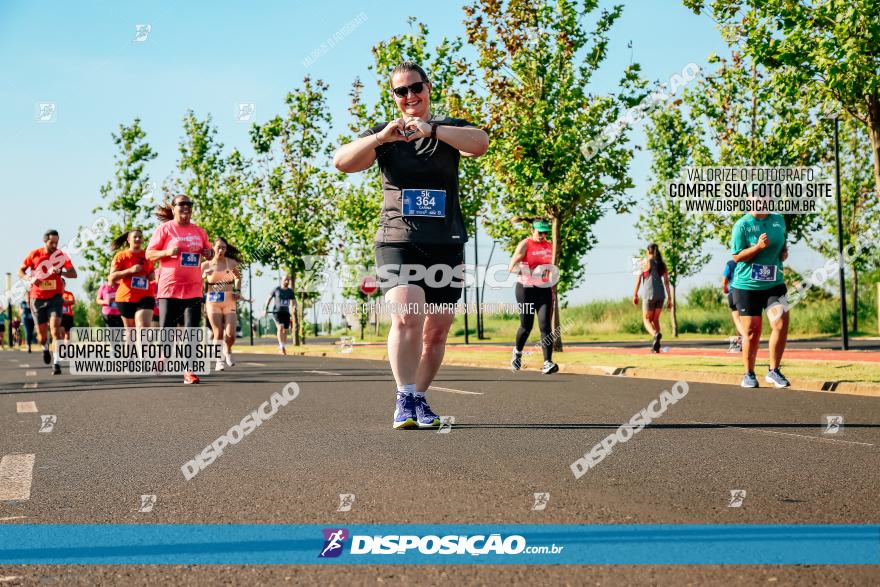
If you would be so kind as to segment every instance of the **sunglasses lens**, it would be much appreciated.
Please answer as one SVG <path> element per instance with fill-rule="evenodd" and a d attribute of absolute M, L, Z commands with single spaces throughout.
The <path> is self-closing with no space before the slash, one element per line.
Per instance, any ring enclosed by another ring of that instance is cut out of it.
<path fill-rule="evenodd" d="M 417 82 L 409 86 L 403 86 L 393 89 L 393 91 L 397 96 L 402 98 L 407 96 L 411 92 L 415 94 L 421 93 L 424 89 L 424 82 Z"/>

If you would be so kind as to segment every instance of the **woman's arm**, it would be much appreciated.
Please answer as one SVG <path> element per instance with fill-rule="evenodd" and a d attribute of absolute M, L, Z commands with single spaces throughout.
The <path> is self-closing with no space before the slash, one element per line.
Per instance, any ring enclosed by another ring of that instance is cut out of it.
<path fill-rule="evenodd" d="M 672 309 L 672 298 L 669 277 L 668 272 L 664 272 L 662 277 L 666 294 L 667 304 L 667 309 Z"/>
<path fill-rule="evenodd" d="M 523 239 L 517 246 L 509 264 L 509 273 L 519 273 L 520 264 L 525 257 L 527 245 L 527 240 Z"/>
<path fill-rule="evenodd" d="M 389 122 L 381 131 L 354 140 L 340 147 L 334 156 L 334 166 L 340 171 L 347 173 L 355 173 L 369 168 L 376 159 L 376 148 L 383 144 L 399 141 L 405 141 L 409 139 L 401 134 L 405 128 L 402 118 Z"/>
<path fill-rule="evenodd" d="M 633 297 L 633 304 L 638 306 L 639 301 L 639 297 L 638 293 L 640 288 L 643 276 L 641 271 L 637 276 Z"/>
<path fill-rule="evenodd" d="M 436 137 L 440 140 L 459 150 L 462 156 L 469 157 L 478 157 L 483 155 L 488 150 L 489 142 L 489 138 L 487 133 L 481 129 L 472 126 L 460 127 L 441 125 L 437 129 Z"/>
<path fill-rule="evenodd" d="M 733 259 L 738 262 L 748 262 L 758 254 L 762 250 L 767 247 L 770 243 L 766 233 L 762 233 L 757 243 L 751 247 L 746 248 L 733 255 Z"/>

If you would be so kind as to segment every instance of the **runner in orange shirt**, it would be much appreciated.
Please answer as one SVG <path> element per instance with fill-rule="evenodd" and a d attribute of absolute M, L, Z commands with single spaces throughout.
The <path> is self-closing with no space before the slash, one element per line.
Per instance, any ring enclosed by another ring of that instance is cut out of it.
<path fill-rule="evenodd" d="M 57 351 L 57 344 L 64 334 L 62 326 L 63 302 L 62 296 L 63 288 L 61 277 L 76 278 L 77 273 L 69 257 L 58 248 L 59 236 L 57 230 L 49 230 L 43 235 L 44 245 L 30 252 L 23 261 L 18 271 L 19 277 L 29 280 L 31 284 L 29 296 L 30 304 L 37 326 L 38 341 L 42 348 L 44 364 L 52 364 L 53 374 L 61 374 L 60 360 Z M 49 351 L 49 330 L 51 326 L 53 336 L 54 354 Z"/>
<path fill-rule="evenodd" d="M 146 258 L 146 253 L 143 249 L 143 232 L 139 229 L 133 229 L 117 237 L 111 244 L 111 250 L 117 251 L 111 263 L 110 282 L 118 285 L 116 300 L 124 326 L 128 328 L 151 326 L 152 317 L 155 304 L 155 298 L 149 283 L 155 279 L 154 263 Z M 119 250 L 127 245 L 127 249 Z"/>

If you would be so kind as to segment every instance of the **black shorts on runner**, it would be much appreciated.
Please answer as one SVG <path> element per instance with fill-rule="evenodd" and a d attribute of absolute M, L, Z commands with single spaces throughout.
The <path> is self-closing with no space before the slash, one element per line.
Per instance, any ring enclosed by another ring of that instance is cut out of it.
<path fill-rule="evenodd" d="M 48 299 L 42 299 L 32 298 L 30 302 L 32 312 L 36 319 L 36 325 L 45 324 L 49 322 L 50 316 L 54 314 L 60 318 L 63 314 L 63 299 L 61 294 Z"/>
<path fill-rule="evenodd" d="M 201 325 L 202 307 L 202 297 L 183 299 L 171 298 L 159 298 L 160 326 L 164 328 L 180 326 L 187 327 L 198 327 Z"/>
<path fill-rule="evenodd" d="M 69 314 L 63 314 L 61 323 L 63 328 L 66 332 L 69 332 L 73 326 L 74 322 L 74 316 Z"/>
<path fill-rule="evenodd" d="M 733 298 L 733 290 L 731 287 L 728 292 L 727 297 L 728 306 L 731 311 L 733 311 L 737 310 L 737 306 Z"/>
<path fill-rule="evenodd" d="M 104 322 L 106 328 L 122 328 L 123 324 L 121 316 L 119 315 L 101 314 Z"/>
<path fill-rule="evenodd" d="M 276 312 L 275 319 L 276 323 L 282 325 L 285 329 L 289 329 L 291 325 L 291 315 L 288 311 L 284 310 L 280 310 Z"/>
<path fill-rule="evenodd" d="M 405 242 L 398 243 L 375 243 L 375 255 L 379 286 L 383 294 L 402 284 L 393 279 L 385 279 L 379 268 L 386 266 L 384 273 L 400 276 L 400 265 L 418 265 L 428 270 L 427 279 L 433 283 L 446 283 L 446 285 L 434 286 L 426 284 L 425 279 L 411 280 L 405 284 L 419 286 L 424 290 L 426 304 L 455 304 L 462 296 L 462 287 L 454 287 L 453 283 L 463 284 L 464 274 L 451 275 L 457 266 L 464 265 L 464 244 L 432 244 Z M 432 266 L 441 266 L 435 270 L 431 270 Z"/>
<path fill-rule="evenodd" d="M 785 284 L 779 284 L 768 289 L 758 290 L 752 290 L 731 288 L 731 294 L 737 309 L 741 316 L 761 316 L 763 311 L 769 307 L 782 302 L 786 295 L 787 291 Z"/>
<path fill-rule="evenodd" d="M 151 297 L 146 297 L 137 302 L 117 302 L 117 306 L 122 317 L 128 319 L 133 319 L 138 310 L 148 310 L 153 311 L 155 306 L 155 298 Z"/>

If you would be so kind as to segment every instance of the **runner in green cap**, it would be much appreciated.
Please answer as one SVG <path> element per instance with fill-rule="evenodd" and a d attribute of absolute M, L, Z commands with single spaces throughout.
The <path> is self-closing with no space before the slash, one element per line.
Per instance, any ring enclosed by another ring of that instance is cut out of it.
<path fill-rule="evenodd" d="M 517 331 L 511 363 L 512 371 L 519 371 L 522 365 L 522 352 L 534 324 L 535 315 L 537 315 L 544 361 L 541 371 L 544 375 L 557 372 L 559 368 L 552 360 L 552 352 L 551 319 L 553 303 L 553 293 L 548 270 L 535 270 L 542 266 L 553 265 L 552 243 L 547 239 L 551 231 L 551 224 L 544 219 L 532 219 L 532 235 L 519 243 L 510 262 L 509 269 L 511 273 L 518 273 L 517 283 L 515 287 L 516 300 L 520 310 L 520 326 Z M 530 221 L 518 216 L 513 222 Z"/>

